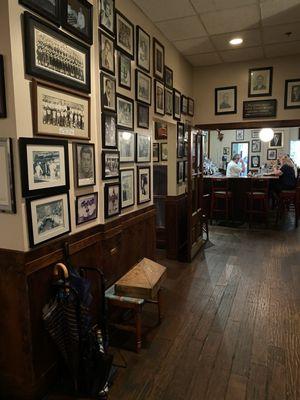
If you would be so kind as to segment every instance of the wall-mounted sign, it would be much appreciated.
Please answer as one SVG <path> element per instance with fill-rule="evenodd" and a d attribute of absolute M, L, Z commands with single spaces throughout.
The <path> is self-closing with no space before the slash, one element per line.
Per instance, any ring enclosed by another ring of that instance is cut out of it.
<path fill-rule="evenodd" d="M 277 109 L 277 100 L 275 99 L 272 99 L 268 100 L 245 101 L 243 103 L 243 118 L 247 119 L 254 118 L 276 117 Z"/>

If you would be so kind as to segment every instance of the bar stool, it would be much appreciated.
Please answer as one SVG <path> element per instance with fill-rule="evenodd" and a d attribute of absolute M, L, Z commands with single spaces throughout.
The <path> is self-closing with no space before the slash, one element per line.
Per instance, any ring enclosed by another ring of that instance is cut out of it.
<path fill-rule="evenodd" d="M 224 213 L 225 210 L 226 220 L 230 219 L 229 218 L 229 209 L 230 207 L 232 212 L 232 193 L 229 189 L 228 178 L 212 178 L 212 193 L 211 208 L 210 212 L 211 216 L 211 225 L 214 213 Z M 223 208 L 219 208 L 220 206 L 221 202 L 224 206 Z"/>
<path fill-rule="evenodd" d="M 206 235 L 206 241 L 209 241 L 209 228 L 208 223 L 210 212 L 210 207 L 209 202 L 210 198 L 210 194 L 206 194 L 204 195 L 203 196 L 202 218 L 202 229 L 203 231 Z"/>
<path fill-rule="evenodd" d="M 254 215 L 262 215 L 266 222 L 266 227 L 268 224 L 268 213 L 269 209 L 268 204 L 269 180 L 261 178 L 251 178 L 251 182 L 250 191 L 246 193 L 246 213 L 249 217 L 249 228 L 251 227 Z"/>
<path fill-rule="evenodd" d="M 300 197 L 299 190 L 300 188 L 296 188 L 295 190 L 282 190 L 279 194 L 278 207 L 277 212 L 276 223 L 278 223 L 279 219 L 281 219 L 283 215 L 285 210 L 289 209 L 292 205 L 294 207 L 295 211 L 295 227 L 298 227 L 298 222 L 299 200 L 299 195 Z M 297 192 L 298 190 L 298 194 L 297 196 Z"/>

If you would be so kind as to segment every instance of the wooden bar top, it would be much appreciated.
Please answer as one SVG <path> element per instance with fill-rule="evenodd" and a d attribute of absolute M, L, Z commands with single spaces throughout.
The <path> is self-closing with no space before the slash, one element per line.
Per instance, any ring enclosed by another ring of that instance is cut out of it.
<path fill-rule="evenodd" d="M 204 175 L 204 178 L 207 179 L 244 179 L 242 180 L 249 179 L 279 179 L 279 176 L 271 175 L 253 176 L 245 176 L 233 177 L 229 177 L 222 175 L 221 176 L 215 175 Z"/>

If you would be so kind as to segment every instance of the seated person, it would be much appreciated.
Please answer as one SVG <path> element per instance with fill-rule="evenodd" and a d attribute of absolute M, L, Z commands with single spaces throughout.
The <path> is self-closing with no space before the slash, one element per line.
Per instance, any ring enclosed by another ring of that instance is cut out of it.
<path fill-rule="evenodd" d="M 291 160 L 287 155 L 283 155 L 279 160 L 280 164 L 279 168 L 275 166 L 273 171 L 276 176 L 279 176 L 279 180 L 275 182 L 274 181 L 273 190 L 277 193 L 283 190 L 291 190 L 295 189 L 297 180 L 295 174 L 294 166 L 292 161 Z"/>
<path fill-rule="evenodd" d="M 228 163 L 226 172 L 226 176 L 229 177 L 239 177 L 242 172 L 245 172 L 245 165 L 243 160 L 239 154 L 235 154 L 232 158 L 232 160 Z M 240 163 L 242 165 L 237 165 Z"/>

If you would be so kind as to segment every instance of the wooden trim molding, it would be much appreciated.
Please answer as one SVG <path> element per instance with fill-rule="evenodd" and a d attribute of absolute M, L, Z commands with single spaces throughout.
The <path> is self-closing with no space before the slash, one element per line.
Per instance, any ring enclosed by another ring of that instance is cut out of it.
<path fill-rule="evenodd" d="M 296 119 L 292 120 L 273 120 L 253 121 L 249 121 L 245 122 L 245 121 L 229 123 L 225 123 L 203 124 L 197 124 L 194 128 L 201 130 L 223 130 L 246 129 L 257 129 L 267 127 L 273 128 L 294 127 L 300 127 L 300 119 Z"/>

